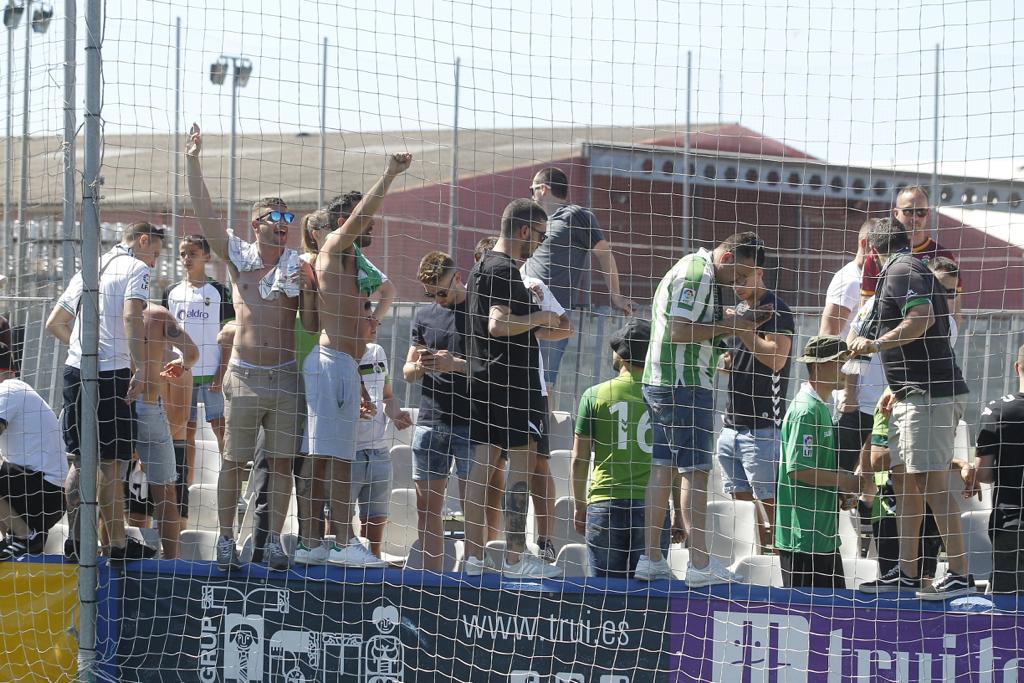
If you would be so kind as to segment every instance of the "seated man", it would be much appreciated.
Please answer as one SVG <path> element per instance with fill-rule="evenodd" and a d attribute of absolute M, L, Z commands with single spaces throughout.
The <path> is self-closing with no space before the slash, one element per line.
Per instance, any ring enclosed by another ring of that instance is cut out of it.
<path fill-rule="evenodd" d="M 65 508 L 63 483 L 68 472 L 68 464 L 56 415 L 31 386 L 16 377 L 10 346 L 0 343 L 0 453 L 4 457 L 0 467 L 0 525 L 6 537 L 0 543 L 0 560 L 13 560 L 43 551 L 47 532 L 64 516 Z"/>
<path fill-rule="evenodd" d="M 858 492 L 859 478 L 851 472 L 839 469 L 836 442 L 831 415 L 827 403 L 832 393 L 844 382 L 841 368 L 848 354 L 846 343 L 835 336 L 816 336 L 807 342 L 803 355 L 796 360 L 807 365 L 808 379 L 790 405 L 781 428 L 782 456 L 779 471 L 776 513 L 776 547 L 780 556 L 784 587 L 844 588 L 845 584 L 843 565 L 839 551 L 838 516 L 841 495 Z"/>

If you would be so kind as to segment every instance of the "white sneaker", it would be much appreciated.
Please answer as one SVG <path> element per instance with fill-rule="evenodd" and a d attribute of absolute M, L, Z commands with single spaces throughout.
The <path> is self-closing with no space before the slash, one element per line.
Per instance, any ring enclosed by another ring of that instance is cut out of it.
<path fill-rule="evenodd" d="M 739 581 L 739 577 L 731 571 L 715 558 L 711 558 L 707 566 L 701 569 L 695 568 L 692 563 L 688 565 L 685 580 L 689 588 L 697 588 L 712 585 L 728 583 L 734 583 Z"/>
<path fill-rule="evenodd" d="M 634 573 L 634 579 L 645 581 L 666 580 L 674 580 L 676 577 L 672 569 L 667 560 L 663 558 L 657 561 L 652 560 L 646 555 L 641 555 Z"/>
<path fill-rule="evenodd" d="M 489 569 L 483 561 L 474 556 L 470 556 L 465 558 L 462 569 L 463 573 L 468 576 L 480 576 Z"/>
<path fill-rule="evenodd" d="M 327 561 L 332 564 L 350 567 L 370 568 L 375 567 L 384 567 L 388 564 L 374 555 L 356 539 L 352 539 L 346 546 L 335 546 L 329 550 Z"/>
<path fill-rule="evenodd" d="M 329 560 L 330 552 L 330 548 L 326 545 L 322 543 L 315 546 L 311 549 L 305 547 L 300 543 L 296 548 L 293 559 L 295 564 L 314 565 L 321 565 L 326 564 Z"/>
<path fill-rule="evenodd" d="M 528 552 L 521 552 L 519 562 L 511 564 L 504 560 L 502 573 L 507 576 L 517 578 L 553 578 L 561 575 L 561 569 Z"/>

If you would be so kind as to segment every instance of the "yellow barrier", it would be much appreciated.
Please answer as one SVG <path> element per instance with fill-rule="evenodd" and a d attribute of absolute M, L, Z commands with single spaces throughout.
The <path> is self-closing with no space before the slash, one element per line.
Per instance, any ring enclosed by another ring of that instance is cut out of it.
<path fill-rule="evenodd" d="M 77 609 L 77 565 L 31 563 L 0 563 L 0 681 L 15 681 L 19 683 L 44 682 L 64 683 L 75 680 L 77 666 L 77 644 L 75 636 Z"/>

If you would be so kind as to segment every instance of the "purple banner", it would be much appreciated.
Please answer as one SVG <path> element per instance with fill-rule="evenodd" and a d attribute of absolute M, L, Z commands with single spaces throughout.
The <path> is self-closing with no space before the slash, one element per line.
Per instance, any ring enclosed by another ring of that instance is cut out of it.
<path fill-rule="evenodd" d="M 908 601 L 907 608 L 842 607 L 827 599 L 806 604 L 775 604 L 695 598 L 672 600 L 672 650 L 678 656 L 675 681 L 716 683 L 901 682 L 1009 683 L 1024 679 L 1024 615 L 992 613 L 963 613 L 923 610 L 918 601 Z"/>

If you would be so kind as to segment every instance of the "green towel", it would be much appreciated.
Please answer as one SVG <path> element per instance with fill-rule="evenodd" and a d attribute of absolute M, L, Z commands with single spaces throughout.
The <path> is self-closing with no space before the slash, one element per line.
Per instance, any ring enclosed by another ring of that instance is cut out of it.
<path fill-rule="evenodd" d="M 360 292 L 365 295 L 369 295 L 376 291 L 380 288 L 384 281 L 383 274 L 374 265 L 370 260 L 363 256 L 359 247 L 353 244 L 353 248 L 356 260 L 357 278 L 357 285 Z"/>

